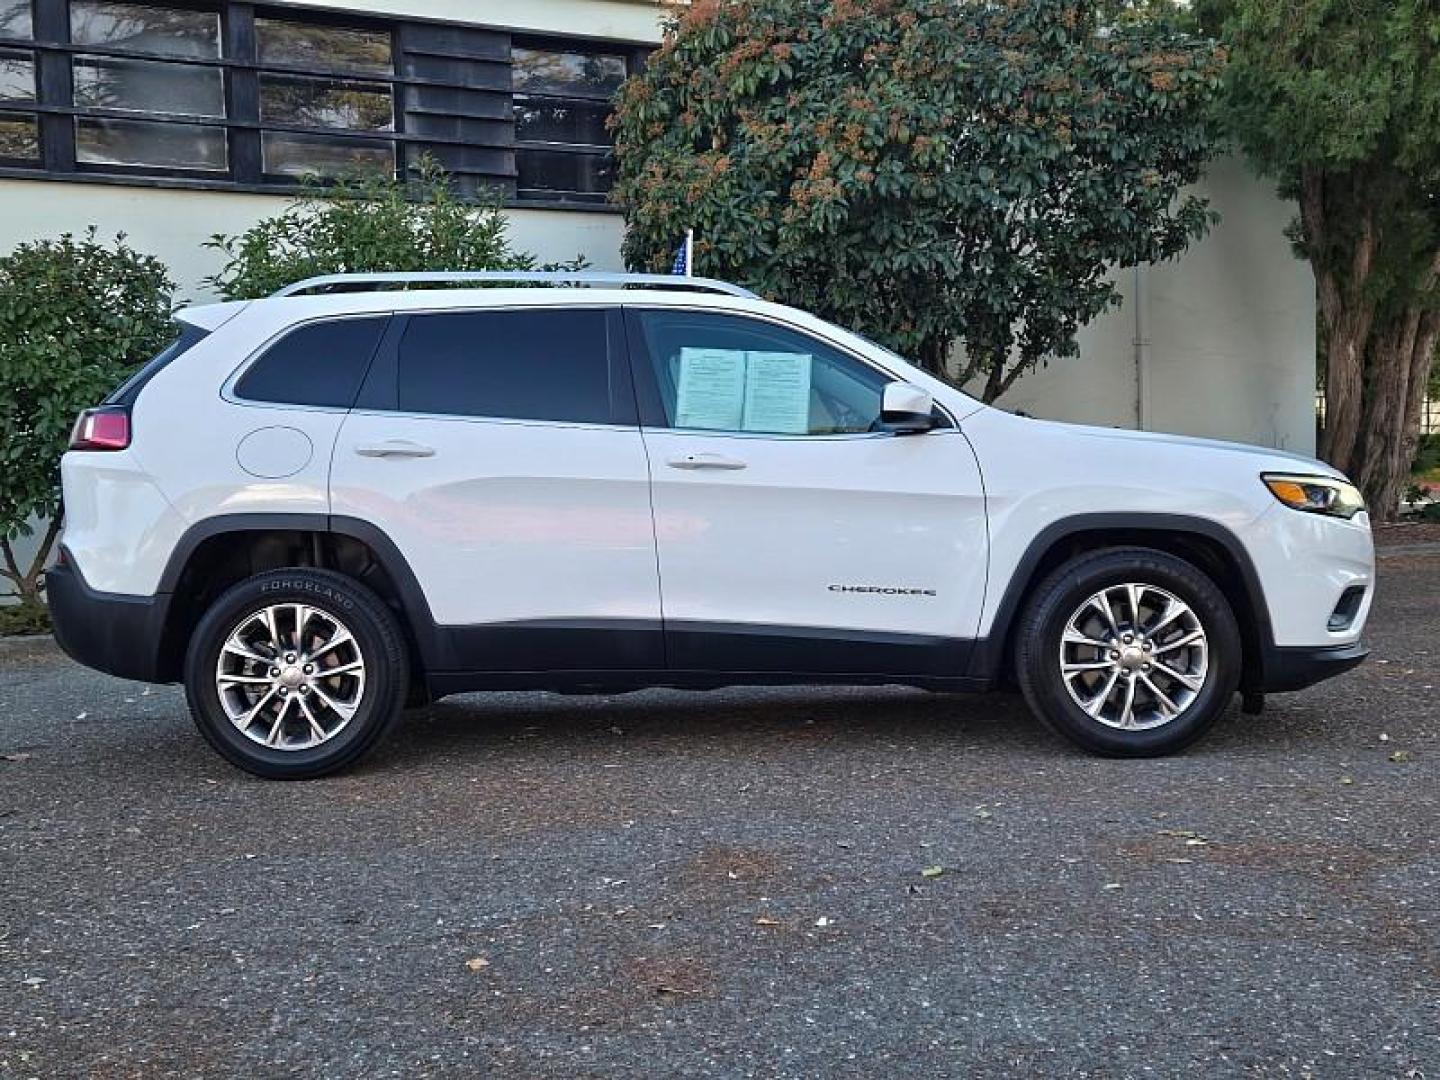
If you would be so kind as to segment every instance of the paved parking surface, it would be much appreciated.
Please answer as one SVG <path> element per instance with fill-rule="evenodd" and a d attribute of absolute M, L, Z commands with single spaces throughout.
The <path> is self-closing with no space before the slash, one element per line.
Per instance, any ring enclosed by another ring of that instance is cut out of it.
<path fill-rule="evenodd" d="M 1263 718 L 1229 715 L 1211 738 L 1182 758 L 1147 763 L 1092 760 L 1057 742 L 1009 699 L 935 696 L 901 689 L 652 692 L 613 699 L 498 694 L 452 700 L 414 717 L 357 773 L 309 784 L 263 783 L 228 769 L 196 736 L 173 687 L 152 690 L 85 672 L 42 643 L 0 643 L 0 1076 L 384 1076 L 1131 1076 L 1440 1077 L 1440 555 L 1431 547 L 1386 555 L 1372 637 L 1376 660 L 1337 682 L 1273 702 Z"/>

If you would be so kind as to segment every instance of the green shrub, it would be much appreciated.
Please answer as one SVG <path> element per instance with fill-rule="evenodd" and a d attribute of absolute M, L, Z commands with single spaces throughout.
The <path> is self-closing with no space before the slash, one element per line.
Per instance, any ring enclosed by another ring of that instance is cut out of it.
<path fill-rule="evenodd" d="M 1440 433 L 1421 435 L 1418 440 L 1416 457 L 1411 471 L 1415 474 L 1425 474 L 1440 468 Z"/>
<path fill-rule="evenodd" d="M 13 605 L 0 606 L 0 637 L 16 635 L 35 635 L 51 633 L 51 625 L 48 609 L 41 603 L 21 603 Z"/>
<path fill-rule="evenodd" d="M 0 478 L 0 582 L 8 583 L 23 603 L 38 604 L 43 586 L 43 569 L 60 526 L 58 463 L 78 411 L 99 403 L 134 367 L 162 348 L 171 335 L 172 284 L 165 266 L 153 257 L 131 250 L 118 235 L 112 247 L 97 242 L 93 226 L 84 236 L 22 244 L 0 260 Z M 49 519 L 48 529 L 29 565 L 19 565 L 13 541 L 29 533 L 31 519 Z"/>
<path fill-rule="evenodd" d="M 533 255 L 512 250 L 506 237 L 508 223 L 497 202 L 470 203 L 455 196 L 446 172 L 429 159 L 422 161 L 417 178 L 405 182 L 381 172 L 355 173 L 326 188 L 313 183 L 279 215 L 263 220 L 240 235 L 215 234 L 204 246 L 220 251 L 227 258 L 224 267 L 206 281 L 225 299 L 251 299 L 265 296 L 293 282 L 317 275 L 353 272 L 384 272 L 530 270 L 539 268 Z M 577 269 L 585 263 L 578 259 L 554 268 Z"/>

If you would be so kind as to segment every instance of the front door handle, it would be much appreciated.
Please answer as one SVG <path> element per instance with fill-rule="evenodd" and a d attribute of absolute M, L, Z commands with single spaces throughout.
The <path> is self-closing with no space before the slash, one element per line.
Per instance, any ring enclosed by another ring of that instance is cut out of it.
<path fill-rule="evenodd" d="M 436 451 L 432 447 L 402 439 L 391 439 L 378 443 L 357 445 L 354 450 L 359 456 L 378 458 L 421 458 L 434 456 Z"/>
<path fill-rule="evenodd" d="M 667 463 L 671 468 L 690 470 L 712 469 L 717 470 L 739 470 L 747 467 L 747 463 L 742 460 L 711 452 L 701 452 L 676 456 L 669 459 Z"/>

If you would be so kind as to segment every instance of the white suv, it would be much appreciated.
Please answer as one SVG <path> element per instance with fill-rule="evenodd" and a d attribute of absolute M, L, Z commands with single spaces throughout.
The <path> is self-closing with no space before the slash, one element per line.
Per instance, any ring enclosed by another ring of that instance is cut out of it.
<path fill-rule="evenodd" d="M 1148 756 L 1179 750 L 1201 735 L 1239 690 L 1253 712 L 1267 691 L 1294 690 L 1357 665 L 1375 577 L 1368 517 L 1353 486 L 1322 462 L 1255 447 L 1037 421 L 985 406 L 855 334 L 718 281 L 596 275 L 375 275 L 306 281 L 265 300 L 185 309 L 175 344 L 79 422 L 63 467 L 66 533 L 48 588 L 58 640 L 80 662 L 130 679 L 184 683 L 199 730 L 231 763 L 268 777 L 312 777 L 349 765 L 374 746 L 408 704 L 459 692 L 506 688 L 608 693 L 640 688 L 799 683 L 900 683 L 946 691 L 1018 684 L 1035 712 L 1078 744 L 1105 755 Z"/>

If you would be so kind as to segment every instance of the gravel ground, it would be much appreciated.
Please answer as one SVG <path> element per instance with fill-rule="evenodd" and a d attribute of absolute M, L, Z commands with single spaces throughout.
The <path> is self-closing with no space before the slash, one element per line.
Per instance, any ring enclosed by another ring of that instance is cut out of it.
<path fill-rule="evenodd" d="M 360 771 L 321 783 L 267 784 L 228 769 L 194 734 L 175 688 L 147 689 L 80 670 L 44 642 L 0 643 L 0 1076 L 733 1076 L 1440 1077 L 1440 851 L 1436 780 L 1440 773 L 1440 547 L 1385 555 L 1370 664 L 1328 685 L 1272 701 L 1263 718 L 1228 715 L 1208 740 L 1180 759 L 1121 763 L 1081 757 L 1044 731 L 1011 699 L 937 696 L 900 689 L 650 692 L 612 699 L 499 694 L 456 699 L 414 716 Z"/>

